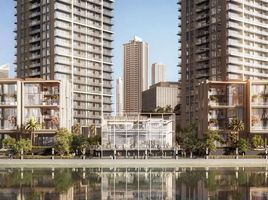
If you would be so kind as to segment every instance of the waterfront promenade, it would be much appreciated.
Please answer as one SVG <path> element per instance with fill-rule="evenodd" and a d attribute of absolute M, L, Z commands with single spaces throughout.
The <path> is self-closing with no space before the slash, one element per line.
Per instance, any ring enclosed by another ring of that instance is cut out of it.
<path fill-rule="evenodd" d="M 162 167 L 268 167 L 268 159 L 177 159 L 179 160 L 171 159 L 146 159 L 148 160 L 140 159 L 120 159 L 116 160 L 108 159 L 88 159 L 84 160 L 80 159 L 57 159 L 53 160 L 49 159 L 26 159 L 22 160 L 16 159 L 0 159 L 0 168 L 7 168 L 11 167 L 14 168 L 18 167 L 33 168 L 76 168 L 80 167 L 84 168 L 103 167 L 155 167 L 153 168 Z"/>

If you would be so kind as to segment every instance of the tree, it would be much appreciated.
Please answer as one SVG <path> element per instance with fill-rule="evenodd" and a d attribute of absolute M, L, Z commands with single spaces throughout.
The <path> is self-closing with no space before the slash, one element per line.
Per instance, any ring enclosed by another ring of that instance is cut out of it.
<path fill-rule="evenodd" d="M 243 121 L 240 120 L 236 118 L 233 118 L 230 124 L 229 123 L 229 128 L 230 130 L 240 132 L 244 130 L 244 125 Z"/>
<path fill-rule="evenodd" d="M 90 136 L 91 138 L 91 136 L 95 136 L 96 134 L 96 127 L 93 123 L 89 128 Z"/>
<path fill-rule="evenodd" d="M 68 155 L 70 151 L 70 147 L 72 139 L 72 136 L 70 132 L 65 128 L 60 128 L 56 133 L 56 140 L 55 149 L 60 155 L 64 155 L 66 154 Z"/>
<path fill-rule="evenodd" d="M 208 149 L 209 152 L 215 151 L 217 147 L 216 146 L 215 142 L 217 141 L 222 143 L 223 141 L 221 137 L 217 131 L 209 130 L 205 136 L 204 141 L 204 147 Z"/>
<path fill-rule="evenodd" d="M 29 131 L 31 135 L 31 139 L 33 145 L 34 143 L 34 135 L 35 131 L 40 130 L 41 128 L 41 124 L 33 117 L 27 122 L 26 122 L 25 126 L 25 130 Z"/>
<path fill-rule="evenodd" d="M 166 105 L 164 109 L 164 113 L 172 113 L 173 111 L 173 110 L 171 106 L 172 105 Z"/>
<path fill-rule="evenodd" d="M 14 138 L 8 137 L 4 139 L 3 142 L 4 147 L 12 150 L 16 154 L 21 152 L 19 151 L 23 150 L 24 153 L 27 153 L 31 151 L 32 150 L 32 146 L 31 141 L 30 139 L 21 139 L 17 141 Z"/>
<path fill-rule="evenodd" d="M 236 148 L 238 148 L 238 151 L 242 153 L 247 151 L 248 149 L 248 144 L 246 140 L 244 139 L 239 139 L 236 143 Z"/>
<path fill-rule="evenodd" d="M 79 150 L 81 151 L 88 146 L 88 143 L 87 138 L 81 135 L 74 135 L 72 140 L 71 145 L 73 150 Z"/>
<path fill-rule="evenodd" d="M 264 141 L 260 135 L 255 135 L 252 139 L 252 144 L 254 148 L 257 148 L 265 146 L 264 145 Z"/>
<path fill-rule="evenodd" d="M 228 134 L 227 142 L 230 143 L 231 146 L 234 146 L 238 140 L 239 136 L 239 132 L 243 131 L 244 129 L 244 125 L 243 121 L 240 120 L 236 118 L 233 118 L 230 124 L 228 125 L 228 129 L 230 130 Z"/>
<path fill-rule="evenodd" d="M 89 138 L 88 137 L 88 141 L 87 139 L 89 145 L 100 145 L 101 143 L 101 136 L 100 135 L 96 135 L 94 136 L 93 136 Z"/>
<path fill-rule="evenodd" d="M 72 134 L 75 135 L 80 135 L 81 133 L 81 127 L 79 123 L 76 123 L 76 124 L 72 126 Z"/>
<path fill-rule="evenodd" d="M 198 129 L 196 125 L 194 124 L 190 124 L 189 126 L 184 129 L 183 130 L 181 133 L 181 138 L 180 140 L 182 145 L 185 150 L 190 152 L 190 157 L 192 157 L 192 153 L 196 150 L 200 148 L 201 146 L 200 140 L 198 138 Z"/>
<path fill-rule="evenodd" d="M 3 139 L 2 143 L 4 148 L 8 149 L 12 149 L 13 150 L 16 143 L 16 139 L 9 136 L 7 137 L 4 139 Z"/>
<path fill-rule="evenodd" d="M 30 139 L 20 139 L 20 141 L 19 139 L 15 145 L 14 149 L 15 153 L 20 153 L 20 152 L 22 149 L 25 154 L 31 151 L 32 149 L 32 143 Z"/>

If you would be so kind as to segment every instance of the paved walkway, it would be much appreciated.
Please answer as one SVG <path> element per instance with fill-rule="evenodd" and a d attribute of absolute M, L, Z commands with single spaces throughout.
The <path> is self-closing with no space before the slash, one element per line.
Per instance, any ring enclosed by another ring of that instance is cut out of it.
<path fill-rule="evenodd" d="M 29 159 L 21 160 L 13 159 L 9 160 L 5 159 L 0 159 L 0 168 L 20 167 L 31 168 L 51 168 L 64 167 L 68 168 L 79 167 L 86 167 L 90 168 L 95 167 L 268 167 L 268 160 L 264 159 L 202 159 L 177 159 L 179 160 L 171 159 L 150 159 L 146 160 L 138 159 L 120 159 L 116 160 L 104 159 L 88 159 L 84 160 L 80 159 L 58 159 L 54 160 L 44 159 Z"/>

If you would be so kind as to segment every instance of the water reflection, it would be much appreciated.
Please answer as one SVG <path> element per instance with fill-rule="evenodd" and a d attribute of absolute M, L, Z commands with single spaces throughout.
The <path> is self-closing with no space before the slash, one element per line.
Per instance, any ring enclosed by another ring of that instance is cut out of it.
<path fill-rule="evenodd" d="M 267 181 L 268 173 L 268 168 L 207 168 L 203 169 L 199 168 L 86 168 L 72 169 L 68 168 L 42 169 L 30 169 L 26 168 L 14 169 L 0 169 L 0 200 L 72 200 L 105 199 L 159 199 L 198 200 L 213 199 L 244 200 L 264 200 L 268 199 L 268 185 Z"/>

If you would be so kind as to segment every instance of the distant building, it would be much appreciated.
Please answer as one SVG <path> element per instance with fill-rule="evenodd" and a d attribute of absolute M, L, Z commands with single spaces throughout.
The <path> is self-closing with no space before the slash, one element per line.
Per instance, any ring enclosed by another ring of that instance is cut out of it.
<path fill-rule="evenodd" d="M 153 85 L 159 82 L 164 82 L 165 80 L 165 65 L 160 63 L 154 63 L 152 66 L 152 85 Z"/>
<path fill-rule="evenodd" d="M 0 78 L 9 78 L 9 72 L 10 68 L 9 65 L 5 64 L 5 65 L 0 66 Z"/>
<path fill-rule="evenodd" d="M 116 81 L 116 115 L 121 115 L 123 113 L 124 105 L 123 90 L 123 82 L 121 77 L 119 77 Z"/>
<path fill-rule="evenodd" d="M 18 129 L 32 118 L 35 118 L 41 125 L 41 129 L 34 132 L 36 136 L 34 140 L 36 145 L 42 145 L 49 144 L 53 141 L 52 137 L 54 136 L 57 129 L 61 127 L 67 128 L 70 130 L 71 120 L 70 115 L 71 109 L 70 105 L 71 103 L 71 99 L 69 99 L 70 86 L 63 84 L 59 81 L 51 80 L 44 80 L 34 78 L 36 79 L 0 79 L 0 141 L 7 135 L 15 136 L 18 132 Z"/>
<path fill-rule="evenodd" d="M 122 150 L 126 149 L 131 150 L 152 150 L 167 149 L 171 149 L 175 143 L 175 115 L 171 114 L 142 113 L 140 114 L 126 114 L 122 116 L 110 117 L 105 118 L 102 129 L 102 145 L 104 149 L 115 149 Z"/>
<path fill-rule="evenodd" d="M 128 43 L 124 44 L 124 76 L 123 80 L 124 84 L 124 111 L 129 113 L 130 112 L 140 112 L 142 108 L 142 91 L 147 90 L 148 88 L 148 44 L 141 39 L 136 37 Z"/>
<path fill-rule="evenodd" d="M 173 110 L 178 103 L 178 83 L 176 82 L 160 82 L 158 83 L 153 85 L 147 90 L 142 92 L 142 110 L 145 112 L 152 112 L 155 108 L 160 107 L 165 107 L 169 105 L 170 105 Z"/>

